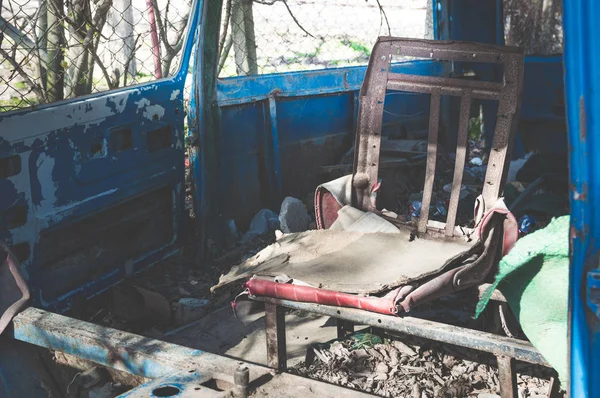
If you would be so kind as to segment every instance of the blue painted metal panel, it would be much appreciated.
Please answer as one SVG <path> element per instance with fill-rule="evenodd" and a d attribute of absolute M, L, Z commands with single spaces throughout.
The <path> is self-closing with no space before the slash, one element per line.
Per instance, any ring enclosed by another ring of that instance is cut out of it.
<path fill-rule="evenodd" d="M 600 3 L 594 0 L 564 1 L 563 25 L 565 32 L 564 52 L 566 77 L 565 81 L 570 150 L 571 208 L 571 248 L 572 254 L 570 276 L 570 336 L 570 393 L 572 397 L 600 397 L 600 320 L 588 305 L 595 303 L 587 301 L 593 297 L 588 296 L 586 283 L 588 272 L 598 269 L 600 237 L 600 214 L 597 210 L 597 205 L 600 201 L 600 107 L 600 58 L 597 51 L 600 38 Z"/>
<path fill-rule="evenodd" d="M 24 273 L 32 291 L 35 304 L 59 311 L 67 310 L 75 297 L 89 298 L 117 282 L 125 276 L 174 252 L 182 233 L 184 210 L 184 192 L 183 93 L 198 15 L 199 2 L 194 3 L 190 19 L 180 69 L 173 77 L 145 84 L 14 112 L 0 114 L 0 159 L 13 159 L 18 165 L 6 178 L 0 180 L 0 237 L 12 245 L 21 257 Z M 145 200 L 156 205 L 154 215 L 151 207 L 144 208 Z M 131 244 L 117 241 L 117 231 Z M 23 215 L 15 220 L 14 214 Z"/>
<path fill-rule="evenodd" d="M 519 134 L 525 148 L 547 154 L 554 154 L 562 156 L 567 156 L 567 134 L 564 95 L 563 65 L 561 56 L 528 56 L 525 61 L 523 94 L 522 99 L 522 106 L 519 124 Z"/>
<path fill-rule="evenodd" d="M 283 196 L 289 195 L 305 199 L 320 182 L 319 178 L 320 166 L 335 164 L 353 144 L 357 106 L 356 95 L 367 67 L 347 68 L 223 79 L 218 82 L 218 101 L 222 112 L 221 133 L 221 182 L 220 201 L 223 217 L 235 219 L 238 227 L 244 229 L 257 211 L 265 207 L 278 211 L 281 196 L 275 188 L 277 179 L 273 165 L 272 123 L 270 109 L 275 104 L 277 120 L 276 125 L 277 131 Z M 398 128 L 398 123 L 410 119 L 427 118 L 428 102 L 426 96 L 403 93 L 390 93 L 386 98 L 385 131 L 391 133 Z M 413 74 L 440 75 L 443 71 L 442 65 L 431 60 L 397 64 L 392 67 L 393 71 Z"/>
<path fill-rule="evenodd" d="M 273 188 L 274 171 L 271 165 L 271 125 L 268 100 L 271 93 L 276 94 L 277 125 L 283 194 L 304 198 L 321 182 L 318 177 L 320 166 L 336 163 L 353 142 L 355 115 L 358 104 L 355 100 L 365 72 L 365 67 L 348 68 L 222 79 L 218 83 L 218 101 L 222 111 L 221 150 L 221 181 L 227 182 L 220 193 L 223 216 L 234 219 L 243 230 L 255 212 L 264 207 L 278 211 L 279 196 Z M 553 141 L 547 139 L 550 129 L 538 126 L 540 121 L 559 119 L 561 80 L 561 58 L 528 57 L 525 66 L 526 79 L 523 100 L 523 120 L 536 122 L 528 124 L 526 136 L 549 147 Z M 426 118 L 429 106 L 425 95 L 395 94 L 386 97 L 386 112 L 384 116 L 384 132 L 394 134 L 399 122 L 412 118 Z M 443 66 L 427 60 L 394 65 L 393 71 L 415 74 L 442 74 Z M 564 150 L 564 145 L 554 145 L 557 147 Z"/>
<path fill-rule="evenodd" d="M 273 90 L 278 90 L 277 97 L 293 97 L 332 94 L 358 90 L 362 83 L 367 66 L 358 67 L 338 68 L 315 71 L 282 73 L 277 74 L 227 78 L 218 81 L 218 101 L 220 106 L 265 100 Z M 440 73 L 442 69 L 438 62 L 424 61 L 399 63 L 392 66 L 391 71 L 411 74 Z"/>

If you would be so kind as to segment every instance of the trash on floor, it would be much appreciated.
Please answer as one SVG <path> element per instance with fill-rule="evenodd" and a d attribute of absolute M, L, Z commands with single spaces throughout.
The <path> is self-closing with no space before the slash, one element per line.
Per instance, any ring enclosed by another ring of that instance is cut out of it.
<path fill-rule="evenodd" d="M 291 233 L 302 232 L 308 230 L 311 220 L 305 205 L 301 200 L 291 197 L 286 197 L 281 204 L 281 209 L 279 215 L 279 220 L 281 227 L 281 231 L 286 234 Z"/>
<path fill-rule="evenodd" d="M 307 353 L 306 361 L 289 370 L 293 373 L 365 391 L 386 397 L 472 397 L 476 398 L 491 397 L 499 397 L 500 383 L 493 357 L 478 355 L 463 349 L 406 337 L 401 341 L 384 338 L 370 333 L 358 332 L 345 339 L 312 346 Z M 548 395 L 552 373 L 548 368 L 524 364 L 518 368 L 517 383 L 519 396 L 531 397 Z"/>

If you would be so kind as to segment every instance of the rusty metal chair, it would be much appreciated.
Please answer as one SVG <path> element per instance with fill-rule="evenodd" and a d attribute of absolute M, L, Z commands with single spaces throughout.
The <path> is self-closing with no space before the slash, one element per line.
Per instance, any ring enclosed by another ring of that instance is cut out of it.
<path fill-rule="evenodd" d="M 523 75 L 523 52 L 516 47 L 503 47 L 467 42 L 417 40 L 382 37 L 375 44 L 360 94 L 360 104 L 356 137 L 354 169 L 352 177 L 352 206 L 361 210 L 381 214 L 376 207 L 375 198 L 379 187 L 378 176 L 382 138 L 382 122 L 386 90 L 430 94 L 430 109 L 426 171 L 423 191 L 421 213 L 416 225 L 389 219 L 409 237 L 431 241 L 431 250 L 440 251 L 443 259 L 446 243 L 464 240 L 465 235 L 474 236 L 471 247 L 463 253 L 448 255 L 443 272 L 423 283 L 404 297 L 399 297 L 403 311 L 409 311 L 411 307 L 438 297 L 482 283 L 498 259 L 502 241 L 504 215 L 509 214 L 507 210 L 497 206 L 498 214 L 482 222 L 482 216 L 494 209 L 501 198 L 510 160 L 510 149 L 517 126 Z M 498 113 L 492 148 L 475 218 L 477 223 L 490 222 L 486 225 L 480 225 L 480 237 L 465 227 L 457 228 L 456 221 L 461 187 L 467 154 L 468 125 L 472 99 L 493 100 L 498 101 Z M 441 99 L 442 95 L 461 97 L 460 114 L 452 190 L 445 223 L 430 220 L 429 211 L 433 192 L 436 167 Z M 392 56 L 407 56 L 459 62 L 477 62 L 503 65 L 503 82 L 477 81 L 446 77 L 407 75 L 390 71 Z M 332 225 L 343 205 L 326 189 L 317 189 L 315 207 L 318 227 L 325 229 Z M 506 244 L 516 239 L 514 230 L 505 228 Z M 418 257 L 411 256 L 409 244 L 407 257 L 418 262 Z M 472 256 L 477 257 L 472 261 L 467 260 Z"/>
<path fill-rule="evenodd" d="M 248 262 L 235 268 L 219 282 L 219 287 L 246 278 L 247 294 L 253 299 L 265 303 L 268 365 L 278 369 L 286 369 L 286 352 L 284 307 L 332 317 L 338 319 L 338 335 L 343 338 L 356 324 L 372 326 L 381 330 L 402 333 L 491 353 L 497 357 L 502 398 L 517 397 L 514 361 L 519 360 L 549 366 L 541 355 L 529 342 L 411 317 L 407 313 L 416 305 L 456 291 L 482 284 L 500 257 L 510 246 L 508 222 L 510 214 L 501 200 L 510 158 L 510 149 L 518 119 L 523 72 L 523 52 L 516 48 L 461 42 L 416 40 L 382 37 L 375 44 L 361 91 L 353 174 L 345 183 L 343 194 L 334 194 L 324 185 L 317 189 L 314 198 L 318 230 L 283 238 Z M 420 218 L 416 224 L 404 224 L 388 218 L 400 230 L 399 234 L 370 234 L 364 237 L 344 235 L 350 242 L 329 253 L 304 261 L 293 261 L 294 251 L 309 247 L 321 250 L 329 245 L 320 242 L 345 205 L 386 217 L 376 207 L 375 199 L 379 186 L 378 176 L 385 95 L 387 90 L 430 94 L 430 110 L 426 169 Z M 456 227 L 456 220 L 466 156 L 470 104 L 473 99 L 495 100 L 499 102 L 496 127 L 485 179 L 475 212 L 476 229 Z M 458 138 L 450 202 L 445 223 L 430 220 L 429 209 L 433 192 L 442 94 L 461 98 Z M 503 65 L 503 82 L 484 82 L 445 77 L 405 75 L 390 71 L 392 56 L 406 56 L 460 62 L 479 62 Z M 416 286 L 403 286 L 403 280 Z M 406 269 L 415 274 L 411 280 Z M 361 283 L 343 283 L 351 280 Z M 387 290 L 388 294 L 378 297 Z"/>

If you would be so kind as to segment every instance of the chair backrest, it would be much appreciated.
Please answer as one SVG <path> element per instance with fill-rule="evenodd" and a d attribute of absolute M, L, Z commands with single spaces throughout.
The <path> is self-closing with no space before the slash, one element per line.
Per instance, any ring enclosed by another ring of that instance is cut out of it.
<path fill-rule="evenodd" d="M 365 78 L 360 91 L 360 102 L 356 136 L 353 178 L 353 206 L 366 211 L 376 211 L 372 195 L 377 186 L 384 102 L 387 89 L 416 93 L 430 93 L 430 111 L 426 171 L 418 231 L 423 233 L 428 230 L 429 213 L 435 178 L 441 95 L 457 96 L 461 98 L 458 136 L 452 189 L 444 231 L 447 236 L 453 236 L 466 157 L 469 118 L 472 99 L 498 100 L 498 111 L 493 141 L 482 192 L 484 210 L 494 205 L 502 193 L 510 161 L 510 150 L 517 125 L 523 77 L 523 51 L 517 47 L 498 46 L 469 42 L 420 40 L 389 37 L 380 37 L 373 48 Z M 409 56 L 439 60 L 499 64 L 503 65 L 503 82 L 476 81 L 445 77 L 410 75 L 390 72 L 391 56 Z"/>

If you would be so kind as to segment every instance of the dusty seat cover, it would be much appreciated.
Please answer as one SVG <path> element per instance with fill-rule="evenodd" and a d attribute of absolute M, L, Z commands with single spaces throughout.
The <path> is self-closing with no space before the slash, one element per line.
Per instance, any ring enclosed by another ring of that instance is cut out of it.
<path fill-rule="evenodd" d="M 235 267 L 227 274 L 221 277 L 219 283 L 214 289 L 257 275 L 262 276 L 273 276 L 285 275 L 318 287 L 349 293 L 378 293 L 418 279 L 437 273 L 452 263 L 453 258 L 471 248 L 474 244 L 459 240 L 448 241 L 427 239 L 417 239 L 409 241 L 410 235 L 408 231 L 403 231 L 399 234 L 350 232 L 331 230 L 318 230 L 287 235 L 245 262 Z"/>

